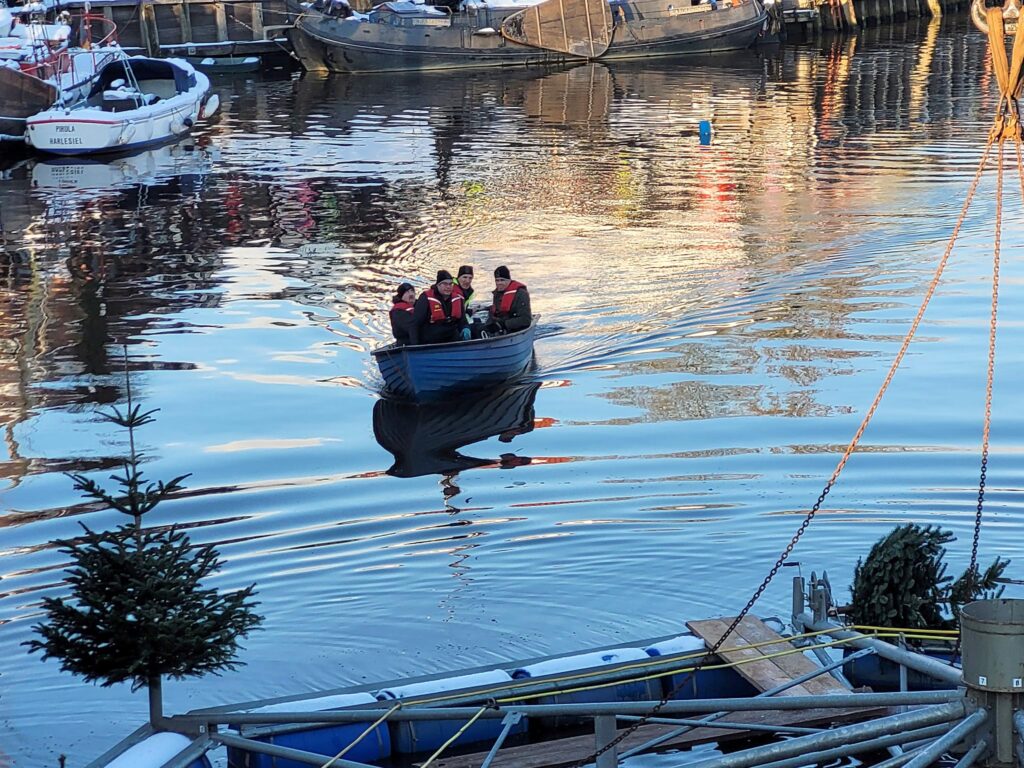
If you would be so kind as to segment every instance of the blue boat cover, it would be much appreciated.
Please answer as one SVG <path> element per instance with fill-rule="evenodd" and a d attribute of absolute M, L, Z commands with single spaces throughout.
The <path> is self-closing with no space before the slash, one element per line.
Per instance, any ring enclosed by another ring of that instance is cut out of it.
<path fill-rule="evenodd" d="M 105 65 L 90 92 L 90 98 L 107 90 L 115 80 L 122 79 L 129 82 L 133 79 L 139 81 L 165 79 L 174 81 L 177 92 L 181 93 L 196 85 L 195 75 L 164 60 L 136 57 L 135 58 L 118 60 Z M 126 68 L 130 69 L 135 78 L 128 77 Z"/>

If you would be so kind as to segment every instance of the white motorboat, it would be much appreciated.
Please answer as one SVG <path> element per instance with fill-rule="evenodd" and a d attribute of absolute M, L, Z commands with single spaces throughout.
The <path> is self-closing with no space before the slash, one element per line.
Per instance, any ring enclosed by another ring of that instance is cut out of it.
<path fill-rule="evenodd" d="M 183 60 L 139 57 L 123 57 L 103 67 L 86 99 L 72 106 L 47 110 L 27 119 L 26 142 L 43 152 L 66 155 L 128 151 L 167 143 L 187 134 L 198 120 L 210 117 L 219 105 L 218 97 L 209 94 L 210 80 Z"/>

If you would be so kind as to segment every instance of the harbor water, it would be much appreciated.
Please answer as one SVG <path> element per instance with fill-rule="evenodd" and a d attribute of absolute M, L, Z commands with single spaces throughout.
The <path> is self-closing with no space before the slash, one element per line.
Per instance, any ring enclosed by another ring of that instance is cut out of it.
<path fill-rule="evenodd" d="M 0 424 L 0 766 L 81 766 L 140 724 L 148 712 L 145 692 L 88 684 L 25 651 L 45 597 L 62 595 L 65 558 L 52 541 L 126 522 L 81 500 L 65 472 L 79 472 L 109 484 L 127 450 L 126 436 L 99 415 L 126 398 L 124 344 L 133 396 L 156 417 L 136 435 L 150 480 L 190 473 L 184 492 L 147 515 L 147 526 L 182 526 L 196 543 L 215 543 L 226 564 L 213 583 L 224 590 L 256 583 L 265 623 L 245 641 L 236 672 L 165 684 L 165 710 L 176 711 L 618 644 L 685 630 L 685 620 L 738 613 L 788 544 L 874 398 L 935 270 L 980 157 L 997 96 L 982 37 L 961 18 L 915 21 L 809 45 L 785 45 L 705 59 L 383 77 L 272 77 L 219 81 L 223 116 L 180 144 L 101 162 L 4 156 L 0 182 Z M 755 611 L 788 617 L 791 577 L 825 569 L 843 601 L 857 561 L 894 524 L 938 523 L 957 534 L 946 559 L 955 575 L 968 565 L 978 492 L 990 299 L 995 182 L 986 176 L 917 339 L 843 476 Z M 534 368 L 525 386 L 458 400 L 432 412 L 382 401 L 369 350 L 388 341 L 388 298 L 401 280 L 424 287 L 439 269 L 475 265 L 477 291 L 486 294 L 499 264 L 528 286 L 540 320 Z M 996 387 L 980 558 L 1017 557 L 1024 530 L 1023 262 L 1020 184 L 1007 174 Z M 704 120 L 714 127 L 709 146 L 698 138 Z"/>

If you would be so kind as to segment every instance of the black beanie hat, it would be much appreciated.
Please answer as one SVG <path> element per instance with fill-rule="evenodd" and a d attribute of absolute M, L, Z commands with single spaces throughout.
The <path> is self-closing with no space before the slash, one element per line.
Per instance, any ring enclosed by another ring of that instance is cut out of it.
<path fill-rule="evenodd" d="M 463 275 L 468 275 L 472 276 L 474 273 L 473 267 L 469 265 L 463 265 L 458 268 L 457 276 L 460 277 Z"/>
<path fill-rule="evenodd" d="M 502 265 L 494 270 L 494 277 L 497 278 L 511 279 L 510 272 L 507 266 Z"/>
<path fill-rule="evenodd" d="M 437 272 L 435 283 L 439 283 L 446 280 L 451 281 L 453 280 L 452 275 L 446 270 L 442 269 Z"/>
<path fill-rule="evenodd" d="M 399 285 L 393 298 L 393 302 L 396 303 L 402 301 L 402 296 L 409 290 L 413 289 L 415 287 L 410 283 L 404 282 Z"/>

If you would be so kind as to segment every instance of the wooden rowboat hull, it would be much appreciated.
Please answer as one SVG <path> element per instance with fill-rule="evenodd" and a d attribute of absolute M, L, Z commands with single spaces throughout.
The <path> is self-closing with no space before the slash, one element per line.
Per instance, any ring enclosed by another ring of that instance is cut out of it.
<path fill-rule="evenodd" d="M 407 346 L 391 345 L 372 351 L 385 382 L 385 391 L 389 394 L 418 401 L 436 400 L 463 392 L 489 389 L 522 375 L 532 363 L 534 339 L 538 317 L 534 316 L 533 324 L 519 332 L 491 338 L 438 344 Z"/>

